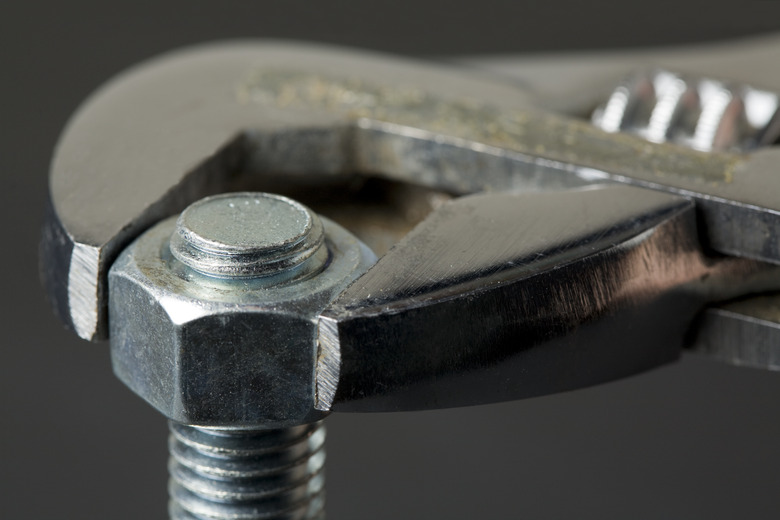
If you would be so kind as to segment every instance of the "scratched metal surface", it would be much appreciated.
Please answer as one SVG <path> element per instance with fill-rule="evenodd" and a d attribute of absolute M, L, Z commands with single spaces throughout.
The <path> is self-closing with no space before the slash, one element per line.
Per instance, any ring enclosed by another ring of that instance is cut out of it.
<path fill-rule="evenodd" d="M 106 348 L 90 346 L 63 331 L 38 290 L 36 253 L 50 151 L 66 119 L 79 102 L 103 79 L 142 59 L 179 45 L 239 35 L 300 38 L 414 54 L 471 54 L 576 49 L 712 39 L 780 28 L 778 7 L 760 2 L 746 10 L 678 1 L 672 11 L 651 3 L 596 8 L 577 2 L 547 2 L 536 5 L 514 2 L 451 2 L 445 11 L 437 1 L 395 2 L 392 10 L 362 1 L 340 2 L 323 11 L 295 1 L 263 6 L 243 1 L 205 4 L 137 1 L 130 3 L 89 2 L 3 3 L 3 95 L 1 213 L 9 239 L 19 246 L 19 255 L 6 248 L 0 258 L 4 291 L 15 299 L 4 305 L 0 377 L 0 407 L 6 420 L 2 433 L 0 476 L 3 516 L 18 518 L 162 518 L 166 500 L 166 423 L 111 375 Z M 329 505 L 331 518 L 708 518 L 776 518 L 776 491 L 780 485 L 780 422 L 774 412 L 780 387 L 776 374 L 737 368 L 685 357 L 681 363 L 637 377 L 577 392 L 501 405 L 411 414 L 334 415 L 329 422 Z"/>
<path fill-rule="evenodd" d="M 339 357 L 342 366 L 332 409 L 355 412 L 394 411 L 452 407 L 518 399 L 574 389 L 647 370 L 676 358 L 686 339 L 686 331 L 703 302 L 726 300 L 742 287 L 757 289 L 780 288 L 777 269 L 746 259 L 708 257 L 701 252 L 692 203 L 680 197 L 626 186 L 607 186 L 600 189 L 477 195 L 460 198 L 439 209 L 394 247 L 326 309 L 320 322 L 323 357 Z"/>
<path fill-rule="evenodd" d="M 457 68 L 346 49 L 274 42 L 238 41 L 184 49 L 152 59 L 108 81 L 73 115 L 55 149 L 51 170 L 51 203 L 42 258 L 44 279 L 63 321 L 85 339 L 106 339 L 106 271 L 122 247 L 154 221 L 179 210 L 194 199 L 276 173 L 296 174 L 316 172 L 324 177 L 354 173 L 370 173 L 458 193 L 508 188 L 533 190 L 598 181 L 620 182 L 685 194 L 698 200 L 705 240 L 715 251 L 779 263 L 780 249 L 775 234 L 766 230 L 780 224 L 780 208 L 774 194 L 780 187 L 773 165 L 779 153 L 771 149 L 744 155 L 699 152 L 673 145 L 650 143 L 636 136 L 609 134 L 581 120 L 535 110 L 533 97 L 515 86 Z"/>

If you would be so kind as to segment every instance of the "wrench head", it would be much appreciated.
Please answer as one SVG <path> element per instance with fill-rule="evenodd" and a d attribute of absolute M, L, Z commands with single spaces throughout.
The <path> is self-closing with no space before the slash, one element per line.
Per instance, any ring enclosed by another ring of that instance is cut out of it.
<path fill-rule="evenodd" d="M 55 152 L 50 175 L 50 208 L 42 245 L 43 281 L 61 319 L 86 340 L 107 338 L 107 272 L 122 249 L 147 228 L 205 195 L 236 189 L 261 189 L 271 174 L 284 176 L 290 185 L 309 174 L 332 180 L 347 174 L 368 173 L 457 194 L 507 190 L 535 191 L 576 187 L 597 182 L 617 182 L 680 194 L 695 200 L 704 225 L 701 236 L 709 248 L 732 255 L 780 263 L 780 241 L 775 230 L 780 228 L 780 178 L 773 173 L 780 151 L 764 150 L 749 155 L 699 152 L 664 143 L 650 143 L 636 136 L 607 133 L 583 121 L 534 110 L 532 97 L 521 88 L 467 69 L 426 64 L 378 55 L 288 43 L 235 42 L 198 47 L 165 55 L 123 73 L 96 92 L 69 121 Z"/>

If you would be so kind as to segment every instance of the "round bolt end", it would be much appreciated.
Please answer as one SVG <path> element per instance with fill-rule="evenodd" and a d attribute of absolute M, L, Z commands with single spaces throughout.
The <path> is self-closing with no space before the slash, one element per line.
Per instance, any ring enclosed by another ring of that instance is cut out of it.
<path fill-rule="evenodd" d="M 170 242 L 171 252 L 175 258 L 190 268 L 204 275 L 223 278 L 249 278 L 272 277 L 275 281 L 281 274 L 284 280 L 301 276 L 318 270 L 326 263 L 328 254 L 324 244 L 323 226 L 317 215 L 304 206 L 284 196 L 244 192 L 223 194 L 205 198 L 189 206 L 180 216 Z"/>

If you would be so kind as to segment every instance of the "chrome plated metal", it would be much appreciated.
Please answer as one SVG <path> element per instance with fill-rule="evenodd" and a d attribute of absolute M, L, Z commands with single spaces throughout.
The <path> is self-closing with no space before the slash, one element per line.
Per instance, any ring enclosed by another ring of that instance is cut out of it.
<path fill-rule="evenodd" d="M 321 221 L 305 207 L 286 198 L 261 194 L 237 193 L 208 198 L 194 204 L 180 216 L 164 220 L 137 239 L 119 256 L 110 273 L 111 356 L 115 374 L 129 387 L 172 421 L 186 424 L 227 428 L 281 428 L 321 420 L 327 410 L 318 403 L 324 390 L 316 373 L 328 370 L 328 363 L 318 355 L 317 315 L 376 260 L 374 255 L 347 231 L 328 220 Z M 200 246 L 207 236 L 213 247 L 206 259 L 187 257 L 190 264 L 181 263 L 171 252 L 170 243 L 174 237 Z M 202 275 L 213 268 L 219 251 L 240 252 L 239 257 L 224 255 L 231 272 L 239 273 L 236 277 Z M 301 262 L 280 264 L 279 257 L 288 260 L 291 252 L 306 252 L 303 246 L 324 252 L 292 255 Z M 247 277 L 245 265 L 257 271 L 256 277 Z M 258 257 L 272 267 L 258 266 Z M 279 217 L 290 217 L 292 222 L 278 222 Z M 197 231 L 199 239 L 190 238 Z"/>
<path fill-rule="evenodd" d="M 170 494 L 169 513 L 171 520 L 196 520 L 206 518 L 216 520 L 268 520 L 299 519 L 316 520 L 324 518 L 325 493 L 324 458 L 325 427 L 321 422 L 280 430 L 246 431 L 202 429 L 170 422 L 169 452 Z"/>
<path fill-rule="evenodd" d="M 780 135 L 780 123 L 778 119 L 778 94 L 742 84 L 728 84 L 712 78 L 693 78 L 663 70 L 637 71 L 615 88 L 606 103 L 594 111 L 591 120 L 595 126 L 610 132 L 622 131 L 638 135 L 652 142 L 671 142 L 702 151 L 721 150 L 744 151 L 764 145 L 772 145 Z"/>
<path fill-rule="evenodd" d="M 287 198 L 263 193 L 230 193 L 206 198 L 191 205 L 178 217 L 176 229 L 170 240 L 170 250 L 174 257 L 188 267 L 202 274 L 233 279 L 240 278 L 269 278 L 278 284 L 278 275 L 285 274 L 286 278 L 305 276 L 321 269 L 328 258 L 322 222 L 311 210 Z"/>
<path fill-rule="evenodd" d="M 586 117 L 610 91 L 593 89 L 556 99 L 565 73 L 541 62 L 513 75 L 525 84 L 496 78 L 496 69 L 512 77 L 506 63 L 481 63 L 482 71 L 396 59 L 374 54 L 278 42 L 228 42 L 178 51 L 142 64 L 105 85 L 74 115 L 57 147 L 51 170 L 50 205 L 42 246 L 44 282 L 62 319 L 84 339 L 110 339 L 115 372 L 128 386 L 171 419 L 171 517 L 176 518 L 318 518 L 322 513 L 322 418 L 330 411 L 374 412 L 470 405 L 561 392 L 622 377 L 674 360 L 686 345 L 737 364 L 779 369 L 777 295 L 780 285 L 780 148 L 746 149 L 774 141 L 780 76 L 750 88 L 740 82 L 690 79 L 718 76 L 678 64 L 717 64 L 722 50 L 693 50 L 680 59 L 662 53 L 644 70 L 682 70 L 686 76 L 657 72 L 621 84 L 590 125 Z M 204 196 L 266 186 L 319 188 L 349 185 L 370 176 L 410 185 L 429 194 L 422 216 L 400 218 L 377 234 L 365 220 L 355 227 L 384 239 L 423 221 L 379 259 L 345 230 L 287 197 L 253 193 L 217 195 L 182 209 Z M 614 57 L 599 70 L 626 73 L 626 58 Z M 764 56 L 780 56 L 780 38 L 763 48 Z M 583 82 L 568 81 L 580 90 L 597 76 L 579 69 Z M 528 70 L 544 72 L 536 83 Z"/>
<path fill-rule="evenodd" d="M 334 411 L 390 411 L 470 405 L 555 393 L 630 375 L 678 358 L 691 323 L 706 302 L 722 300 L 747 292 L 780 288 L 780 268 L 756 261 L 706 254 L 700 246 L 693 203 L 685 198 L 624 186 L 594 188 L 531 194 L 488 194 L 459 198 L 436 211 L 353 284 L 321 315 L 320 335 L 324 356 L 339 353 L 341 368 L 336 394 L 328 398 Z"/>
<path fill-rule="evenodd" d="M 718 359 L 733 365 L 780 371 L 780 292 L 745 298 L 709 308 L 704 312 L 697 330 L 697 336 L 692 351 Z"/>
<path fill-rule="evenodd" d="M 729 84 L 710 78 L 692 78 L 657 70 L 634 73 L 617 87 L 603 106 L 596 109 L 591 118 L 593 124 L 606 130 L 632 133 L 654 142 L 671 142 L 701 150 L 725 149 L 740 152 L 775 143 L 779 138 L 778 93 L 760 90 L 744 84 Z M 732 364 L 780 371 L 780 292 L 740 299 L 736 301 L 708 307 L 698 323 L 692 349 Z M 777 229 L 768 232 L 780 233 Z"/>
<path fill-rule="evenodd" d="M 324 516 L 324 430 L 320 422 L 329 411 L 318 404 L 326 390 L 316 372 L 328 372 L 331 361 L 321 359 L 315 322 L 321 310 L 376 259 L 368 249 L 336 224 L 322 221 L 308 208 L 288 198 L 262 193 L 228 193 L 197 201 L 176 218 L 168 219 L 145 233 L 122 253 L 110 272 L 111 345 L 112 361 L 117 377 L 171 420 L 169 510 L 171 519 L 255 520 L 318 519 Z"/>
<path fill-rule="evenodd" d="M 453 61 L 469 68 L 474 68 L 519 85 L 533 97 L 536 106 L 546 110 L 589 118 L 594 109 L 605 101 L 618 84 L 639 67 L 666 69 L 704 78 L 719 78 L 723 81 L 751 85 L 757 89 L 780 92 L 780 69 L 766 65 L 780 61 L 780 34 L 775 33 L 737 39 L 678 46 L 604 50 L 587 52 L 580 50 L 539 54 L 512 54 L 464 57 Z"/>
<path fill-rule="evenodd" d="M 98 91 L 71 120 L 56 150 L 51 173 L 51 209 L 43 243 L 44 279 L 60 315 L 82 338 L 106 338 L 106 272 L 120 250 L 144 229 L 205 195 L 260 182 L 271 172 L 290 176 L 315 173 L 325 179 L 349 173 L 370 173 L 460 194 L 509 189 L 544 190 L 610 181 L 681 194 L 696 200 L 704 225 L 702 231 L 710 247 L 726 254 L 780 262 L 780 244 L 774 231 L 780 224 L 780 178 L 774 173 L 780 152 L 771 149 L 748 155 L 700 152 L 604 132 L 583 121 L 535 109 L 533 96 L 522 88 L 461 68 L 431 65 L 363 53 L 294 44 L 240 42 L 199 47 L 172 53 L 132 69 Z"/>

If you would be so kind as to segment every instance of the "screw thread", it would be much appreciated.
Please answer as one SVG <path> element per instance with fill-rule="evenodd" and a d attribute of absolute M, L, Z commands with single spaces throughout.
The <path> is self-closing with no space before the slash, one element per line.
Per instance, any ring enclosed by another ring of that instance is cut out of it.
<path fill-rule="evenodd" d="M 681 75 L 663 70 L 638 72 L 618 86 L 605 104 L 594 112 L 591 119 L 595 126 L 610 132 L 624 131 L 638 135 L 652 142 L 671 142 L 702 151 L 745 151 L 764 144 L 771 144 L 777 137 L 776 121 L 780 98 L 777 93 L 755 89 L 747 85 L 722 82 L 714 79 Z"/>
<path fill-rule="evenodd" d="M 236 431 L 198 428 L 170 422 L 169 491 L 170 495 L 169 512 L 171 520 L 239 520 L 324 519 L 324 495 L 325 429 L 322 422 L 285 429 L 254 431 Z"/>
<path fill-rule="evenodd" d="M 245 192 L 223 194 L 205 198 L 191 205 L 178 217 L 176 230 L 170 239 L 170 251 L 177 260 L 199 273 L 220 278 L 272 278 L 275 283 L 317 271 L 327 261 L 328 253 L 324 243 L 324 232 L 321 220 L 311 210 L 288 198 L 271 194 Z"/>

